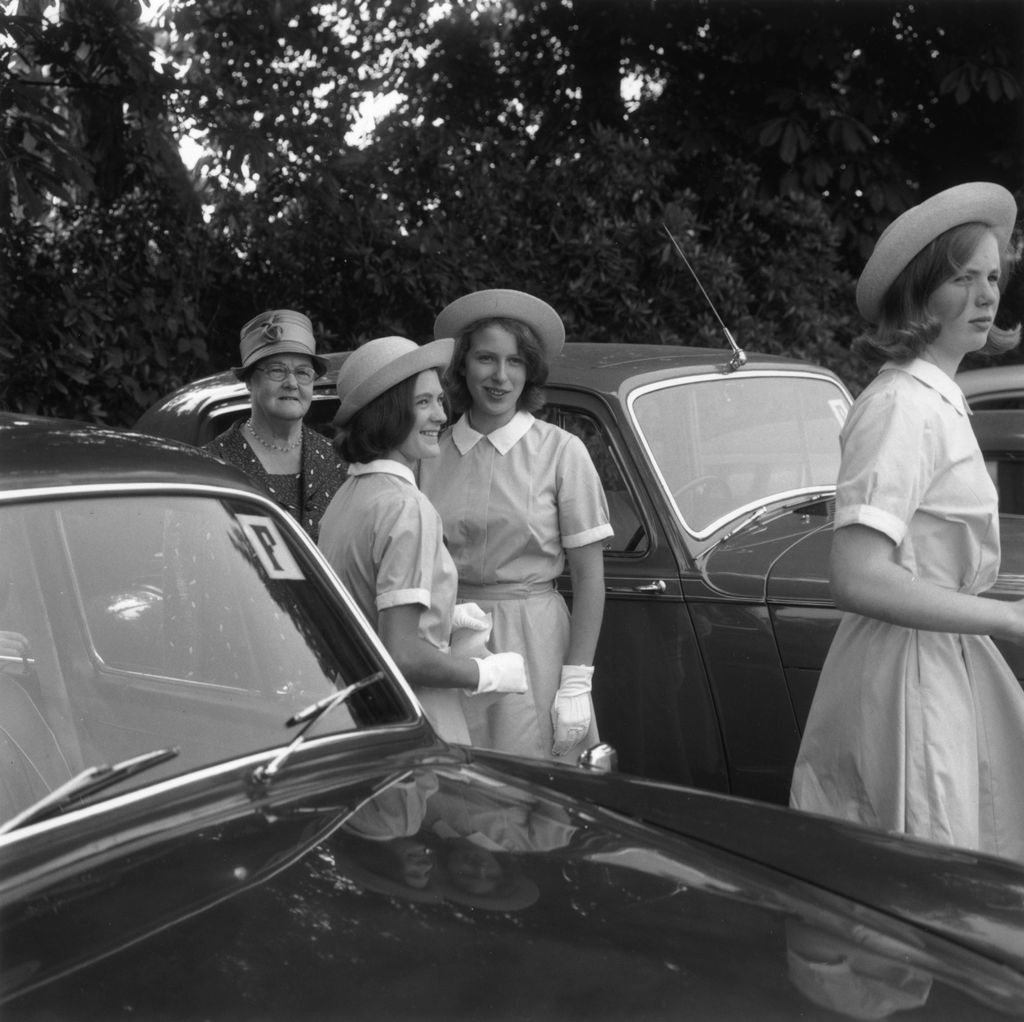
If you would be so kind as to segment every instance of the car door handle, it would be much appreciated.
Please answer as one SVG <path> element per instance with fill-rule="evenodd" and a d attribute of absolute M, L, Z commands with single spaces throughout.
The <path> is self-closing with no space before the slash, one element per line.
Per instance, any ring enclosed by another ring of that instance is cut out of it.
<path fill-rule="evenodd" d="M 664 593 L 667 588 L 666 581 L 659 579 L 652 582 L 639 585 L 622 587 L 610 586 L 606 586 L 606 592 L 611 593 L 623 594 L 644 593 Z"/>

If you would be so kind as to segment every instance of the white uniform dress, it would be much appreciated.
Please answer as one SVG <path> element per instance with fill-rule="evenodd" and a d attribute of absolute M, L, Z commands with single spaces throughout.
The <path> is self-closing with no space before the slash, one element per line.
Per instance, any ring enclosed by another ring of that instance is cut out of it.
<path fill-rule="evenodd" d="M 457 576 L 454 564 L 444 545 L 440 517 L 417 487 L 411 469 L 393 460 L 349 465 L 349 478 L 338 490 L 321 520 L 319 546 L 376 630 L 380 611 L 409 604 L 420 606 L 419 636 L 437 648 L 448 653 L 457 588 Z M 415 692 L 434 728 L 445 741 L 468 744 L 469 738 L 460 690 L 417 686 Z"/>
<path fill-rule="evenodd" d="M 845 612 L 824 665 L 798 755 L 791 792 L 792 806 L 931 840 L 1024 861 L 1024 692 L 989 637 L 916 630 Z M 858 523 L 882 532 L 896 543 L 895 560 L 920 582 L 978 595 L 995 583 L 999 565 L 998 498 L 975 439 L 962 393 L 952 380 L 931 363 L 919 359 L 906 364 L 887 363 L 855 403 L 841 436 L 842 450 L 835 528 Z"/>
<path fill-rule="evenodd" d="M 492 649 L 499 652 L 518 651 L 525 657 L 529 690 L 527 694 L 483 695 L 464 701 L 472 744 L 534 758 L 553 759 L 551 711 L 569 641 L 570 621 L 567 605 L 553 586 L 565 563 L 565 550 L 603 540 L 613 535 L 601 481 L 582 441 L 573 434 L 519 411 L 508 424 L 486 436 L 474 431 L 464 415 L 442 438 L 440 456 L 420 463 L 421 487 L 442 516 L 446 542 L 458 568 L 460 600 L 472 601 L 493 615 Z M 595 722 L 582 747 L 598 740 Z"/>

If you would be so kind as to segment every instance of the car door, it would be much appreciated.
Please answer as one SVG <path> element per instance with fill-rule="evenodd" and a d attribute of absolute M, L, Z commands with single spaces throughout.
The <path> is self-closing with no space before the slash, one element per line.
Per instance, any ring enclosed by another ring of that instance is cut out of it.
<path fill-rule="evenodd" d="M 729 790 L 728 774 L 719 726 L 691 617 L 682 595 L 679 563 L 653 505 L 639 463 L 607 405 L 592 395 L 570 392 L 555 393 L 550 387 L 546 418 L 582 438 L 602 481 L 615 534 L 604 546 L 606 604 L 595 664 L 594 701 L 601 738 L 617 748 L 621 771 L 713 790 Z M 571 586 L 567 571 L 559 581 L 559 588 L 571 603 Z"/>

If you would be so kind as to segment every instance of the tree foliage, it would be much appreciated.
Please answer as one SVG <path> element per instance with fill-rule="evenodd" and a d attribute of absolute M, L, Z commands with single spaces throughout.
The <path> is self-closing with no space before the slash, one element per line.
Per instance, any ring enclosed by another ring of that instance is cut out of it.
<path fill-rule="evenodd" d="M 564 313 L 571 339 L 722 345 L 721 328 L 664 232 L 671 228 L 729 328 L 745 347 L 822 361 L 858 386 L 862 371 L 847 355 L 856 329 L 852 283 L 873 238 L 903 207 L 944 186 L 977 177 L 1000 181 L 1019 194 L 1024 183 L 1024 7 L 1015 0 L 801 0 L 471 0 L 443 5 L 430 0 L 174 0 L 146 21 L 131 0 L 10 0 L 0 18 L 0 37 L 6 41 L 0 187 L 6 303 L 0 337 L 0 406 L 128 424 L 165 389 L 237 359 L 237 327 L 259 309 L 287 305 L 310 313 L 324 348 L 343 349 L 386 332 L 426 338 L 438 308 L 470 287 L 512 286 L 540 293 Z M 353 138 L 362 105 L 368 96 L 388 97 L 391 107 L 367 139 Z M 206 153 L 192 172 L 182 163 L 177 141 L 188 134 Z"/>

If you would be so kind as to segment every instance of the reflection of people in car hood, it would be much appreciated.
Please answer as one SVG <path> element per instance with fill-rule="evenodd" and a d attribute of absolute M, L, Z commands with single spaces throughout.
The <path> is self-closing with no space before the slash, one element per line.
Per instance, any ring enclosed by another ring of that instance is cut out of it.
<path fill-rule="evenodd" d="M 881 936 L 863 932 L 863 940 L 843 938 L 792 918 L 786 923 L 789 975 L 795 986 L 815 1004 L 857 1019 L 883 1019 L 896 1012 L 918 1007 L 926 1003 L 933 981 L 929 974 L 897 960 L 896 953 L 905 958 L 906 949 L 894 941 L 888 951 L 877 943 Z"/>
<path fill-rule="evenodd" d="M 534 903 L 540 894 L 537 885 L 524 875 L 514 853 L 545 851 L 566 846 L 577 831 L 562 808 L 522 797 L 517 789 L 506 786 L 482 789 L 425 771 L 402 778 L 363 804 L 345 823 L 344 830 L 358 839 L 353 847 L 364 853 L 357 858 L 358 876 L 349 869 L 353 855 L 338 865 L 356 881 L 388 894 L 405 893 L 413 880 L 420 884 L 418 901 L 439 889 L 444 898 L 463 905 L 499 911 L 517 911 Z M 423 864 L 434 865 L 429 858 L 435 851 L 441 867 L 437 876 L 422 871 Z M 419 860 L 408 847 L 396 845 L 416 841 L 424 853 Z M 382 888 L 380 875 L 385 868 L 389 873 Z"/>
<path fill-rule="evenodd" d="M 401 778 L 365 802 L 345 823 L 344 830 L 368 839 L 379 841 L 416 834 L 423 828 L 442 840 L 464 838 L 480 847 L 500 852 L 546 851 L 567 845 L 576 831 L 566 812 L 558 806 L 523 797 L 518 789 L 507 786 L 480 788 L 426 770 Z"/>
<path fill-rule="evenodd" d="M 346 821 L 342 828 L 342 838 L 335 850 L 337 870 L 361 886 L 380 893 L 422 903 L 437 903 L 443 900 L 436 883 L 434 850 L 420 835 L 426 801 L 437 789 L 439 783 L 433 773 L 425 771 L 403 777 L 365 802 Z"/>
<path fill-rule="evenodd" d="M 536 902 L 539 896 L 539 887 L 524 874 L 516 857 L 493 852 L 469 839 L 455 837 L 441 841 L 439 849 L 441 872 L 439 879 L 446 899 L 468 906 L 499 911 L 517 911 L 528 907 Z"/>
<path fill-rule="evenodd" d="M 342 834 L 334 850 L 337 871 L 362 887 L 386 895 L 420 903 L 436 904 L 443 900 L 443 893 L 438 889 L 433 850 L 418 836 L 399 837 L 386 840 L 370 840 L 350 834 Z"/>
<path fill-rule="evenodd" d="M 577 829 L 563 809 L 555 805 L 523 798 L 517 789 L 505 788 L 481 790 L 465 783 L 449 783 L 441 785 L 427 804 L 424 824 L 431 832 L 442 839 L 463 838 L 482 848 L 507 852 L 527 852 L 548 851 L 567 845 Z"/>
<path fill-rule="evenodd" d="M 417 834 L 421 828 L 428 798 L 438 790 L 438 778 L 428 770 L 402 777 L 366 801 L 345 821 L 344 830 L 370 840 L 382 841 Z"/>

